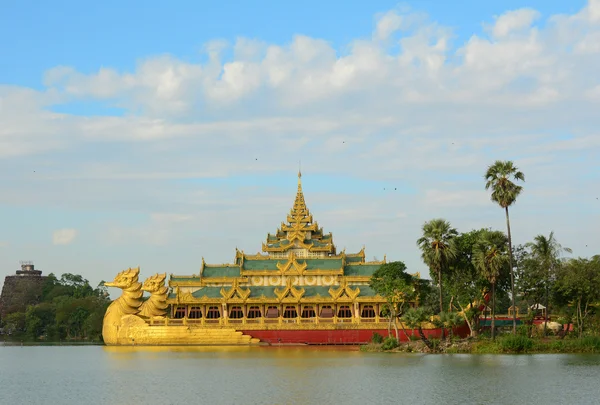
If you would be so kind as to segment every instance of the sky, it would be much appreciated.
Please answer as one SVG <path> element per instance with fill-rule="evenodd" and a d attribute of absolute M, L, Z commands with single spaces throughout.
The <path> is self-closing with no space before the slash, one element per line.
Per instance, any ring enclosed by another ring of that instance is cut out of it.
<path fill-rule="evenodd" d="M 600 253 L 597 234 L 600 218 L 600 1 L 509 0 L 500 2 L 424 0 L 400 3 L 393 1 L 205 1 L 201 2 L 111 1 L 0 2 L 0 278 L 15 273 L 21 260 L 32 260 L 45 274 L 80 273 L 94 286 L 125 268 L 140 266 L 142 277 L 157 273 L 198 274 L 203 256 L 207 263 L 230 263 L 237 248 L 253 255 L 284 220 L 294 201 L 300 164 L 306 203 L 325 232 L 332 232 L 339 251 L 355 252 L 365 246 L 368 259 L 404 260 L 409 271 L 429 275 L 416 246 L 424 221 L 443 217 L 462 233 L 484 227 L 505 230 L 504 212 L 491 201 L 482 175 L 495 160 L 512 160 L 525 174 L 524 191 L 510 211 L 513 240 L 516 245 L 553 231 L 559 242 L 583 258 Z"/>

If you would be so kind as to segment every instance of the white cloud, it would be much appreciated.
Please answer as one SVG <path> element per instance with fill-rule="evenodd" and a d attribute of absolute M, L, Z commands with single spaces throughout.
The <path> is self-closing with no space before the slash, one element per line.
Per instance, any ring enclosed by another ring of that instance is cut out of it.
<path fill-rule="evenodd" d="M 524 193 L 514 211 L 517 244 L 552 226 L 564 245 L 573 247 L 592 237 L 600 224 L 598 216 L 580 217 L 593 211 L 598 178 L 595 162 L 600 152 L 598 139 L 600 96 L 599 0 L 592 0 L 579 13 L 542 18 L 536 10 L 520 9 L 489 18 L 486 31 L 459 42 L 451 28 L 414 13 L 396 10 L 377 16 L 371 35 L 353 40 L 338 49 L 327 39 L 297 35 L 278 45 L 247 38 L 205 43 L 206 61 L 196 63 L 173 56 L 149 55 L 128 72 L 109 64 L 88 75 L 74 67 L 58 66 L 45 73 L 45 88 L 36 90 L 0 85 L 0 176 L 3 182 L 0 204 L 27 209 L 45 208 L 102 215 L 103 219 L 86 225 L 86 234 L 100 235 L 97 243 L 119 252 L 125 244 L 128 252 L 114 257 L 129 261 L 150 256 L 151 267 L 165 262 L 171 253 L 192 266 L 205 251 L 218 261 L 228 258 L 236 244 L 250 252 L 259 249 L 266 232 L 273 232 L 288 211 L 295 193 L 294 174 L 301 159 L 308 202 L 319 222 L 350 250 L 366 245 L 370 255 L 404 258 L 411 269 L 422 266 L 414 245 L 423 221 L 444 215 L 460 230 L 485 226 L 504 227 L 503 217 L 483 188 L 482 171 L 496 159 L 511 159 L 528 175 Z M 113 116 L 80 116 L 53 112 L 54 106 L 91 101 L 122 109 L 125 113 Z M 316 187 L 321 175 L 327 176 L 325 190 Z M 281 183 L 282 174 L 291 175 L 289 187 Z M 390 183 L 399 193 L 383 191 Z M 98 248 L 89 246 L 89 255 L 97 255 Z M 553 195 L 558 185 L 565 194 Z"/>
<path fill-rule="evenodd" d="M 52 236 L 52 240 L 54 245 L 68 245 L 72 243 L 78 235 L 78 231 L 75 229 L 60 229 L 53 232 Z"/>
<path fill-rule="evenodd" d="M 404 20 L 403 16 L 397 14 L 397 12 L 392 10 L 382 15 L 377 22 L 374 34 L 374 38 L 377 40 L 385 40 L 389 38 L 392 33 L 400 29 Z"/>
<path fill-rule="evenodd" d="M 505 37 L 513 33 L 521 30 L 530 28 L 531 24 L 540 17 L 540 13 L 536 10 L 525 8 L 507 12 L 496 18 L 492 31 L 494 37 L 499 38 Z"/>

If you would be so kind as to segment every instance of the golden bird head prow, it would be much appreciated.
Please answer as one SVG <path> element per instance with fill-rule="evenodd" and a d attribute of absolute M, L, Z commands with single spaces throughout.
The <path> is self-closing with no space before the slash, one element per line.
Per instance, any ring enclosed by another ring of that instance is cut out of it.
<path fill-rule="evenodd" d="M 105 282 L 104 285 L 108 287 L 114 287 L 124 289 L 128 288 L 132 286 L 138 282 L 138 278 L 140 270 L 138 266 L 137 268 L 129 268 L 126 270 L 124 270 L 117 274 L 112 282 Z"/>
<path fill-rule="evenodd" d="M 147 278 L 144 282 L 142 286 L 142 290 L 151 293 L 157 292 L 166 286 L 164 284 L 166 277 L 166 273 L 160 274 L 156 274 Z"/>

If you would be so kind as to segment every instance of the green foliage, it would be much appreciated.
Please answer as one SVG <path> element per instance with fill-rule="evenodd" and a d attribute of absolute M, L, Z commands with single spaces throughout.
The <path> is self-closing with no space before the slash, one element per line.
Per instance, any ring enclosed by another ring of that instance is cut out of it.
<path fill-rule="evenodd" d="M 451 225 L 448 221 L 438 218 L 424 223 L 422 230 L 422 237 L 417 240 L 417 244 L 422 252 L 422 258 L 424 262 L 430 269 L 430 274 L 433 280 L 437 279 L 439 291 L 439 310 L 443 312 L 443 276 L 448 270 L 451 263 L 457 258 L 457 250 L 453 239 L 459 234 Z"/>
<path fill-rule="evenodd" d="M 456 327 L 460 325 L 464 322 L 464 318 L 459 314 L 455 312 L 443 312 L 439 314 L 439 319 L 443 326 L 447 328 L 452 328 Z"/>
<path fill-rule="evenodd" d="M 569 260 L 561 265 L 556 274 L 556 282 L 554 288 L 554 300 L 560 305 L 572 307 L 579 336 L 582 338 L 589 316 L 594 314 L 595 308 L 594 304 L 600 301 L 600 259 L 594 257 L 591 259 L 578 258 Z"/>
<path fill-rule="evenodd" d="M 524 174 L 514 165 L 512 161 L 498 161 L 487 168 L 485 175 L 486 184 L 484 188 L 492 190 L 491 199 L 503 208 L 506 208 L 513 204 L 516 199 L 522 191 L 523 187 L 516 184 L 512 181 L 525 181 Z"/>
<path fill-rule="evenodd" d="M 26 326 L 26 314 L 23 312 L 15 312 L 9 314 L 3 319 L 4 329 L 9 333 L 19 333 L 24 331 Z"/>
<path fill-rule="evenodd" d="M 372 334 L 371 342 L 375 344 L 379 344 L 383 343 L 384 339 L 383 336 L 376 332 Z"/>
<path fill-rule="evenodd" d="M 102 320 L 110 301 L 104 288 L 93 289 L 88 281 L 81 276 L 68 273 L 63 274 L 59 280 L 52 272 L 46 280 L 43 289 L 41 300 L 38 304 L 28 306 L 25 312 L 17 312 L 6 315 L 4 322 L 5 329 L 26 338 L 51 340 L 76 339 L 101 340 Z"/>
<path fill-rule="evenodd" d="M 406 265 L 400 261 L 382 264 L 374 273 L 370 280 L 370 287 L 377 293 L 384 297 L 389 305 L 383 310 L 391 314 L 392 319 L 403 313 L 404 303 L 417 299 L 419 290 L 418 281 L 415 277 L 406 272 Z"/>
<path fill-rule="evenodd" d="M 400 261 L 382 264 L 374 273 L 370 281 L 370 287 L 379 294 L 384 297 L 388 302 L 393 304 L 403 302 L 409 299 L 413 299 L 415 291 L 415 282 L 414 277 L 406 272 L 406 265 Z"/>
<path fill-rule="evenodd" d="M 500 347 L 503 352 L 510 353 L 525 353 L 531 350 L 534 346 L 534 341 L 526 336 L 518 334 L 516 335 L 511 335 L 503 336 L 499 341 Z"/>
<path fill-rule="evenodd" d="M 391 350 L 397 348 L 399 345 L 398 340 L 394 337 L 389 336 L 385 338 L 381 347 L 382 350 Z"/>
<path fill-rule="evenodd" d="M 425 322 L 429 320 L 429 314 L 424 307 L 419 307 L 415 308 L 411 308 L 403 315 L 402 319 L 410 329 L 417 329 L 421 327 L 421 323 Z"/>

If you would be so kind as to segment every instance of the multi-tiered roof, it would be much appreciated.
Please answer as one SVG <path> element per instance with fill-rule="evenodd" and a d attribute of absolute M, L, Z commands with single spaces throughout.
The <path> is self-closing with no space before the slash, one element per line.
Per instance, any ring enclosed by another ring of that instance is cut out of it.
<path fill-rule="evenodd" d="M 336 255 L 336 250 L 331 233 L 324 234 L 322 226 L 320 229 L 317 222 L 313 222 L 313 218 L 306 205 L 302 189 L 301 174 L 299 171 L 298 176 L 298 185 L 296 197 L 292 208 L 287 217 L 287 223 L 283 222 L 274 235 L 268 233 L 266 242 L 262 246 L 262 252 L 275 253 L 287 252 L 293 249 L 297 251 L 301 249 L 311 253 L 321 253 L 315 256 Z"/>
<path fill-rule="evenodd" d="M 307 208 L 302 189 L 301 176 L 299 172 L 297 193 L 292 209 L 275 234 L 268 234 L 266 242 L 261 245 L 263 253 L 247 254 L 237 249 L 234 262 L 227 264 L 207 264 L 203 258 L 199 275 L 179 276 L 171 275 L 169 285 L 184 294 L 190 302 L 224 298 L 224 286 L 240 289 L 247 295 L 245 300 L 260 299 L 275 299 L 279 287 L 289 283 L 304 290 L 303 299 L 308 299 L 312 296 L 330 296 L 332 286 L 343 286 L 360 292 L 358 298 L 368 299 L 374 296 L 374 292 L 368 287 L 369 278 L 386 260 L 366 262 L 364 248 L 357 253 L 349 254 L 344 251 L 337 253 L 331 233 L 325 234 Z"/>

